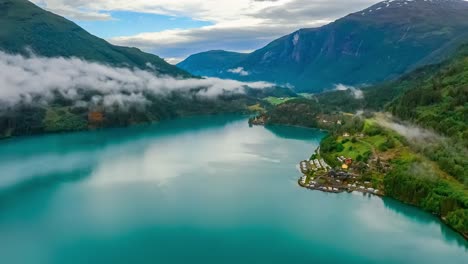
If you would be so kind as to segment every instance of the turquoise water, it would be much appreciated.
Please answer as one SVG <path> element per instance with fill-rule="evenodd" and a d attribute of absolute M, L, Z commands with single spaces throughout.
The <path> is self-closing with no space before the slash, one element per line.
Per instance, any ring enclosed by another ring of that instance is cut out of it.
<path fill-rule="evenodd" d="M 391 200 L 355 194 L 329 194 L 301 189 L 297 185 L 297 162 L 308 157 L 317 146 L 323 134 L 319 131 L 287 127 L 249 127 L 245 118 L 233 116 L 191 118 L 165 122 L 156 125 L 83 133 L 21 138 L 0 142 L 0 263 L 276 263 L 468 263 L 468 244 L 457 234 L 442 224 L 433 216 Z"/>

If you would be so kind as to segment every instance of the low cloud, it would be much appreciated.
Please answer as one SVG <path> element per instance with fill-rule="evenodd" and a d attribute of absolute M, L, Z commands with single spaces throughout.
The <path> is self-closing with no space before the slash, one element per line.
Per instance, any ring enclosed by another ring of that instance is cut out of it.
<path fill-rule="evenodd" d="M 433 142 L 441 142 L 446 141 L 446 138 L 437 134 L 434 132 L 417 126 L 413 124 L 406 123 L 395 119 L 392 115 L 379 115 L 376 119 L 379 125 L 386 128 L 390 129 L 396 132 L 411 142 L 425 143 L 426 144 Z"/>
<path fill-rule="evenodd" d="M 249 72 L 245 70 L 244 69 L 243 67 L 239 67 L 234 69 L 229 69 L 228 72 L 242 76 L 248 76 L 249 74 Z"/>
<path fill-rule="evenodd" d="M 342 84 L 338 84 L 335 86 L 335 90 L 342 91 L 351 91 L 351 92 L 355 99 L 362 99 L 364 98 L 364 94 L 361 90 L 351 86 L 347 86 Z"/>
<path fill-rule="evenodd" d="M 47 103 L 54 99 L 58 94 L 66 99 L 74 101 L 78 104 L 94 103 L 102 105 L 106 105 L 134 103 L 141 105 L 147 104 L 146 93 L 158 96 L 164 96 L 174 92 L 200 97 L 213 98 L 226 94 L 241 94 L 245 92 L 245 88 L 261 89 L 274 86 L 266 82 L 241 82 L 233 80 L 224 80 L 216 78 L 194 79 L 179 79 L 168 76 L 156 76 L 154 73 L 137 69 L 118 68 L 86 61 L 76 58 L 49 58 L 34 56 L 11 55 L 0 51 L 0 106 L 7 107 L 21 102 L 26 103 L 36 102 Z M 85 98 L 86 91 L 94 91 L 99 94 L 90 99 Z"/>

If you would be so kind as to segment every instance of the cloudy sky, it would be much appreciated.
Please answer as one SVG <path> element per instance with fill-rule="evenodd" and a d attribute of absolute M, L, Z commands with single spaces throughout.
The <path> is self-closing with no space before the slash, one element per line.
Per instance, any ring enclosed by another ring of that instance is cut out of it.
<path fill-rule="evenodd" d="M 173 63 L 185 58 L 191 54 L 213 49 L 222 49 L 243 52 L 251 51 L 259 48 L 276 38 L 304 27 L 316 27 L 330 22 L 349 13 L 358 11 L 378 2 L 378 0 L 31 0 L 36 4 L 53 12 L 72 20 L 93 34 L 106 39 L 115 44 L 137 47 L 165 58 Z"/>

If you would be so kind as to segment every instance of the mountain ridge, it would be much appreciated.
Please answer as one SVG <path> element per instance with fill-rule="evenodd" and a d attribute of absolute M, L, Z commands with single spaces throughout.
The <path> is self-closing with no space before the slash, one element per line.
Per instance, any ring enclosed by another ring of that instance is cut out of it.
<path fill-rule="evenodd" d="M 248 54 L 221 50 L 213 50 L 205 52 L 192 55 L 183 61 L 177 64 L 177 66 L 195 75 L 204 76 L 209 76 L 215 73 L 222 74 L 219 69 L 220 65 L 224 69 L 230 69 L 240 62 L 248 56 Z M 197 70 L 202 64 L 203 66 L 203 70 Z"/>
<path fill-rule="evenodd" d="M 296 87 L 296 91 L 316 92 L 332 88 L 339 83 L 356 86 L 376 83 L 395 78 L 424 64 L 433 63 L 443 60 L 461 43 L 468 40 L 468 2 L 460 0 L 436 0 L 432 1 L 416 0 L 410 1 L 400 0 L 396 1 L 388 0 L 379 3 L 361 11 L 350 14 L 322 27 L 301 29 L 273 41 L 264 47 L 249 54 L 246 59 L 236 65 L 230 65 L 231 68 L 242 68 L 246 74 L 241 75 L 229 72 L 227 68 L 219 67 L 220 73 L 213 72 L 211 76 L 244 80 L 263 80 L 283 84 L 290 84 Z M 178 65 L 184 68 L 184 62 Z"/>
<path fill-rule="evenodd" d="M 133 48 L 113 45 L 102 39 L 92 35 L 74 23 L 60 16 L 45 10 L 26 0 L 0 0 L 0 45 L 0 49 L 9 53 L 18 53 L 24 55 L 34 54 L 46 57 L 75 57 L 89 61 L 102 63 L 118 67 L 138 68 L 164 75 L 186 77 L 190 77 L 190 74 L 166 62 L 161 58 L 155 55 L 143 52 L 136 48 Z"/>

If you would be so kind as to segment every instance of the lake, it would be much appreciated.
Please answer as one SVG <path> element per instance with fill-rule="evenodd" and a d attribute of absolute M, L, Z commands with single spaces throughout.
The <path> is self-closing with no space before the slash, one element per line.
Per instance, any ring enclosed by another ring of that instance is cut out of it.
<path fill-rule="evenodd" d="M 289 127 L 249 127 L 245 116 L 212 116 L 181 119 L 145 126 L 89 132 L 17 138 L 0 142 L 0 263 L 253 263 L 468 263 L 468 244 L 462 237 L 441 223 L 436 217 L 392 200 L 359 194 L 332 194 L 302 189 L 296 184 L 299 177 L 298 162 L 309 157 L 325 134 L 317 130 Z"/>

